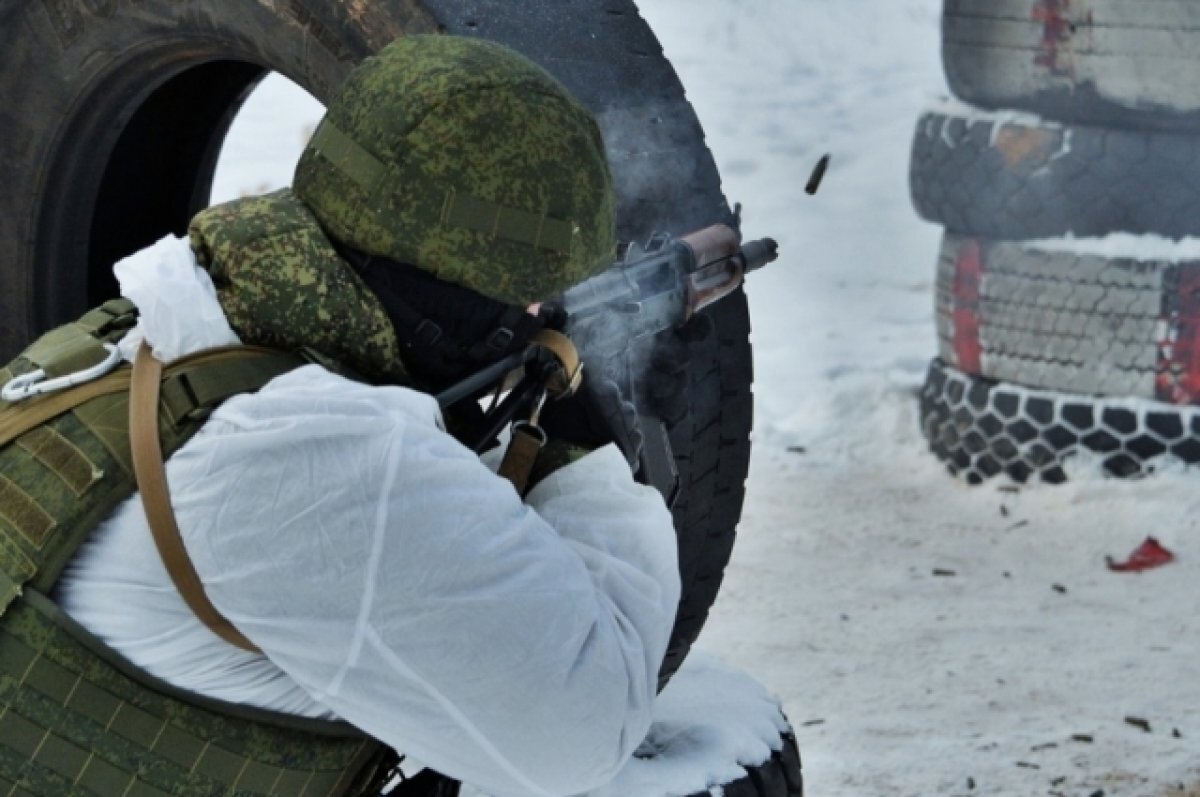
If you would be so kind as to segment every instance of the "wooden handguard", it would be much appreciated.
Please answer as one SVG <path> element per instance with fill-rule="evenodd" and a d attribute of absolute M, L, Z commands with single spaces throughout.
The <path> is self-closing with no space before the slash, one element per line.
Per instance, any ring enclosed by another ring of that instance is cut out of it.
<path fill-rule="evenodd" d="M 577 391 L 582 381 L 582 364 L 578 351 L 572 341 L 563 333 L 547 329 L 543 329 L 533 336 L 532 343 L 548 350 L 557 358 L 561 366 L 561 370 L 558 376 L 547 383 L 547 391 L 550 397 L 555 399 L 569 397 Z"/>

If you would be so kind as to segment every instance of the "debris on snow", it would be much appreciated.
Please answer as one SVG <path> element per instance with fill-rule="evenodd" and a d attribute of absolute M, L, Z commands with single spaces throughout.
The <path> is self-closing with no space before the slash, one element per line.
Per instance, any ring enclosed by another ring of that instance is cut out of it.
<path fill-rule="evenodd" d="M 1124 722 L 1147 733 L 1151 733 L 1152 729 L 1148 720 L 1134 716 L 1125 716 Z"/>
<path fill-rule="evenodd" d="M 1109 569 L 1114 572 L 1141 572 L 1148 569 L 1156 568 L 1174 561 L 1174 554 L 1166 548 L 1154 537 L 1149 537 L 1123 562 L 1117 562 L 1111 557 L 1106 556 L 1106 563 Z"/>

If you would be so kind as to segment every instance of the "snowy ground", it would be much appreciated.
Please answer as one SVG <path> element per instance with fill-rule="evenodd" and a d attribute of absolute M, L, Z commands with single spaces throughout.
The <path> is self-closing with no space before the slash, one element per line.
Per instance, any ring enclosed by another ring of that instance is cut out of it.
<path fill-rule="evenodd" d="M 750 282 L 757 378 L 755 446 L 741 535 L 721 596 L 699 646 L 752 673 L 781 698 L 799 732 L 809 793 L 815 797 L 950 795 L 1166 796 L 1200 783 L 1200 542 L 1196 473 L 1163 473 L 1139 482 L 1106 481 L 1081 462 L 1065 487 L 966 486 L 949 478 L 928 452 L 917 428 L 915 395 L 935 348 L 932 285 L 939 230 L 915 218 L 907 196 L 907 150 L 918 113 L 946 92 L 938 51 L 939 0 L 642 0 L 643 12 L 659 34 L 701 117 L 731 199 L 745 203 L 747 237 L 776 236 L 784 257 Z M 267 116 L 291 120 L 265 154 L 238 147 L 218 179 L 217 194 L 225 197 L 285 183 L 313 108 L 277 84 L 266 92 Z M 1114 575 L 1103 566 L 1105 553 L 1123 558 L 1150 533 L 1178 555 L 1177 563 L 1140 575 Z M 812 166 L 827 151 L 833 164 L 817 198 L 802 192 Z"/>

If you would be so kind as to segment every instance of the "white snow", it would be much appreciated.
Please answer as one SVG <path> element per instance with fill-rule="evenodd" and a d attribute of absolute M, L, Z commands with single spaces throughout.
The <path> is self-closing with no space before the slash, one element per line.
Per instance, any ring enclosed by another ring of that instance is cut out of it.
<path fill-rule="evenodd" d="M 771 694 L 749 675 L 720 662 L 710 654 L 696 650 L 659 696 L 655 706 L 655 719 L 648 736 L 640 749 L 609 785 L 588 793 L 588 797 L 630 797 L 634 795 L 686 795 L 707 790 L 713 783 L 728 783 L 746 775 L 737 761 L 760 762 L 769 758 L 787 724 Z"/>
<path fill-rule="evenodd" d="M 211 200 L 214 204 L 249 195 L 255 195 L 291 185 L 296 162 L 324 112 L 323 106 L 303 89 L 277 73 L 269 73 L 255 90 L 231 126 L 213 180 Z"/>
<path fill-rule="evenodd" d="M 1097 238 L 1076 238 L 1070 236 L 1052 239 L 1040 239 L 1027 242 L 1029 247 L 1051 252 L 1061 252 L 1079 255 L 1095 255 L 1113 259 L 1126 259 L 1144 262 L 1177 263 L 1200 260 L 1200 238 L 1190 237 L 1175 240 L 1152 234 L 1113 233 Z"/>
<path fill-rule="evenodd" d="M 919 114 L 948 94 L 939 61 L 939 0 L 642 0 L 642 8 L 670 55 L 701 118 L 731 200 L 745 203 L 745 235 L 779 239 L 782 259 L 749 279 L 757 380 L 755 445 L 739 543 L 700 646 L 753 675 L 781 698 L 800 739 L 809 794 L 830 797 L 933 795 L 1037 795 L 1163 797 L 1200 785 L 1200 536 L 1197 473 L 1170 468 L 1140 481 L 1105 480 L 1081 465 L 1065 486 L 963 485 L 945 474 L 918 432 L 915 396 L 935 347 L 933 284 L 940 229 L 918 220 L 907 197 L 908 152 Z M 1177 554 L 1178 562 L 1138 576 L 1107 572 L 1104 555 L 1122 558 L 1151 533 Z M 1192 259 L 1196 242 L 1170 245 L 1114 237 L 1094 245 L 1100 253 L 1145 259 Z M 226 182 L 225 196 L 286 184 L 291 163 Z M 802 191 L 812 167 L 825 151 L 834 155 L 823 188 L 814 198 Z M 293 132 L 312 125 L 312 109 L 299 101 Z M 246 162 L 274 158 L 288 132 Z M 1149 733 L 1126 722 L 1126 717 L 1145 719 Z"/>
<path fill-rule="evenodd" d="M 935 113 L 962 118 L 968 125 L 983 124 L 990 125 L 997 129 L 1006 125 L 1021 127 L 1037 127 L 1055 130 L 1064 129 L 1064 125 L 1031 112 L 1014 109 L 985 109 L 974 106 L 956 97 L 944 94 L 938 96 L 927 104 L 926 109 Z"/>

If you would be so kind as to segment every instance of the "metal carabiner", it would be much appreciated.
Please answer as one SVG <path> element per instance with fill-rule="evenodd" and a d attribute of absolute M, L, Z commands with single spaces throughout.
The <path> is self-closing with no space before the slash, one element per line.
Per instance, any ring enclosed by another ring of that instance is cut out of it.
<path fill-rule="evenodd" d="M 103 348 L 108 351 L 108 356 L 99 364 L 83 370 L 52 379 L 46 379 L 45 370 L 39 369 L 13 378 L 0 389 L 0 398 L 8 402 L 18 402 L 36 395 L 48 393 L 90 381 L 106 374 L 115 368 L 121 361 L 122 355 L 116 344 L 102 343 Z"/>

